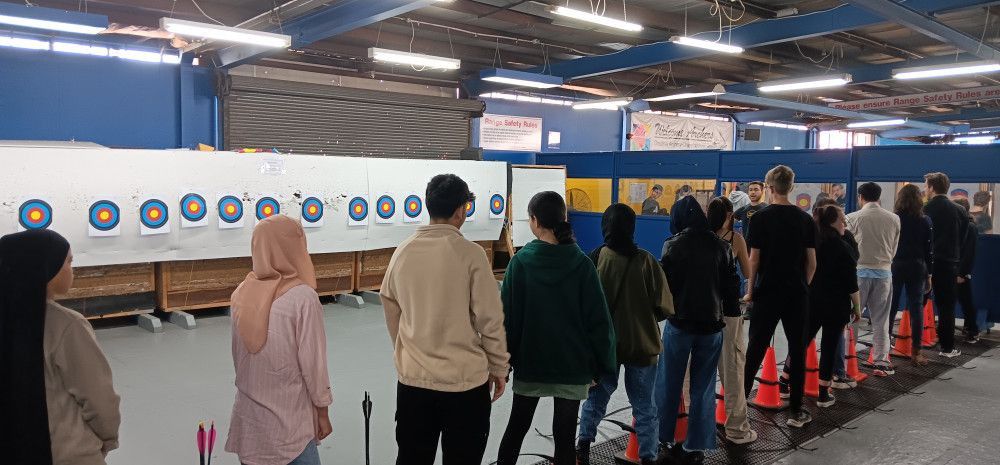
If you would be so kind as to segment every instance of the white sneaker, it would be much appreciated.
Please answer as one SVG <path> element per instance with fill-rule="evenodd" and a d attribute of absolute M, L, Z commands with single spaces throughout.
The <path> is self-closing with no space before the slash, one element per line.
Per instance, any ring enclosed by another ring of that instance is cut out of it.
<path fill-rule="evenodd" d="M 939 352 L 939 354 L 938 355 L 943 357 L 950 358 L 956 357 L 960 355 L 961 355 L 961 351 L 957 350 L 958 349 L 953 349 L 952 351 L 947 353 L 943 352 Z"/>
<path fill-rule="evenodd" d="M 750 430 L 744 437 L 740 438 L 731 437 L 727 433 L 726 438 L 727 440 L 735 444 L 739 445 L 751 443 L 758 439 L 758 435 L 755 430 Z"/>

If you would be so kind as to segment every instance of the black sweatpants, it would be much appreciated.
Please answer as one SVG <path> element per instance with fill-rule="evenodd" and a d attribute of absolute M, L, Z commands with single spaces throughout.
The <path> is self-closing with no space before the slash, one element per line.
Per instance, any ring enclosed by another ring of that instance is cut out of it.
<path fill-rule="evenodd" d="M 946 353 L 951 352 L 954 348 L 955 309 L 957 286 L 957 264 L 943 261 L 936 261 L 933 268 L 932 281 L 934 292 L 934 300 L 938 315 L 938 323 L 937 334 L 940 342 L 940 351 Z"/>
<path fill-rule="evenodd" d="M 964 330 L 967 336 L 977 335 L 979 331 L 977 319 L 977 310 L 973 298 L 972 283 L 971 279 L 967 279 L 962 283 L 958 283 L 956 288 L 957 292 L 957 301 L 961 306 L 963 311 L 964 325 Z"/>
<path fill-rule="evenodd" d="M 481 463 L 485 452 L 490 426 L 491 397 L 488 384 L 463 392 L 443 392 L 409 386 L 399 383 L 397 387 L 396 435 L 398 447 L 397 465 L 433 465 L 440 439 L 444 465 L 465 465 Z"/>
<path fill-rule="evenodd" d="M 845 327 L 850 320 L 850 309 L 842 306 L 838 308 L 830 308 L 812 303 L 809 310 L 809 326 L 805 336 L 806 342 L 813 340 L 822 328 L 822 338 L 820 344 L 819 379 L 823 381 L 831 381 L 834 367 L 837 361 L 837 346 L 843 339 L 843 334 Z M 787 362 L 783 370 L 786 374 L 790 375 L 790 366 Z"/>
<path fill-rule="evenodd" d="M 539 398 L 515 394 L 508 424 L 499 447 L 497 465 L 512 465 L 516 464 L 524 438 L 531 426 Z M 558 398 L 554 398 L 553 431 L 555 446 L 554 465 L 576 465 L 576 460 L 574 442 L 580 401 Z"/>
<path fill-rule="evenodd" d="M 911 323 L 911 338 L 913 354 L 919 352 L 922 348 L 922 336 L 924 324 L 924 288 L 927 277 L 926 266 L 922 260 L 918 261 L 901 261 L 892 263 L 892 280 L 893 290 L 889 324 L 891 334 L 896 315 L 900 309 L 902 296 L 905 290 L 906 301 Z"/>
<path fill-rule="evenodd" d="M 753 313 L 750 321 L 749 336 L 745 368 L 745 392 L 748 397 L 754 385 L 755 378 L 774 334 L 778 321 L 782 323 L 789 349 L 790 406 L 793 411 L 801 410 L 805 377 L 805 349 L 809 310 L 807 294 L 803 293 L 799 295 L 786 291 L 777 291 L 769 293 L 758 292 L 754 296 Z"/>

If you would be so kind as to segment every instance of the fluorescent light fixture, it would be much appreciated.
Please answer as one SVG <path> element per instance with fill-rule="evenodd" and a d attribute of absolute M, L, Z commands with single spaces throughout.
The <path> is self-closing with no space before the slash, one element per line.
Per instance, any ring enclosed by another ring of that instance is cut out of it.
<path fill-rule="evenodd" d="M 121 49 L 111 49 L 109 52 L 109 56 L 138 61 L 157 63 L 161 62 L 161 53 L 148 51 Z"/>
<path fill-rule="evenodd" d="M 842 86 L 853 81 L 851 74 L 841 74 L 839 75 L 810 77 L 793 79 L 781 80 L 758 83 L 758 90 L 762 92 L 774 92 L 809 89 L 825 88 Z"/>
<path fill-rule="evenodd" d="M 375 61 L 440 69 L 451 70 L 460 69 L 461 61 L 457 59 L 448 58 L 416 53 L 398 51 L 372 47 L 368 49 L 368 56 Z"/>
<path fill-rule="evenodd" d="M 52 50 L 58 52 L 100 56 L 108 56 L 109 51 L 107 47 L 95 46 L 69 42 L 56 41 L 52 43 Z"/>
<path fill-rule="evenodd" d="M 0 24 L 4 24 L 23 27 L 49 30 L 82 34 L 93 35 L 105 30 L 107 27 L 99 27 L 68 23 L 35 19 L 4 15 L 0 15 Z"/>
<path fill-rule="evenodd" d="M 826 103 L 834 103 L 843 102 L 843 100 L 835 98 L 823 97 L 821 96 L 816 98 Z"/>
<path fill-rule="evenodd" d="M 535 103 L 541 103 L 541 98 L 539 97 L 530 96 L 526 95 L 519 95 L 516 97 L 516 101 L 522 102 Z"/>
<path fill-rule="evenodd" d="M 894 79 L 910 79 L 933 78 L 945 77 L 963 75 L 988 73 L 1000 71 L 1000 62 L 994 61 L 974 61 L 976 62 L 953 63 L 951 64 L 919 67 L 894 69 L 892 74 Z"/>
<path fill-rule="evenodd" d="M 961 137 L 955 138 L 952 144 L 955 145 L 960 145 L 964 144 L 971 145 L 980 145 L 993 144 L 997 139 L 993 136 L 974 136 L 970 137 Z"/>
<path fill-rule="evenodd" d="M 562 77 L 521 71 L 494 68 L 480 71 L 480 78 L 485 81 L 495 82 L 510 85 L 537 88 L 552 88 L 561 86 L 564 82 Z"/>
<path fill-rule="evenodd" d="M 849 128 L 870 128 L 874 127 L 897 126 L 901 125 L 906 124 L 906 119 L 887 119 L 885 120 L 879 120 L 865 121 L 850 123 L 846 126 Z"/>
<path fill-rule="evenodd" d="M 800 131 L 808 131 L 809 127 L 802 125 L 798 125 L 781 123 L 769 121 L 757 121 L 749 123 L 749 125 L 756 126 L 771 127 L 775 128 L 790 129 Z"/>
<path fill-rule="evenodd" d="M 162 56 L 162 62 L 168 64 L 179 64 L 181 61 L 181 54 L 168 54 L 164 53 Z"/>
<path fill-rule="evenodd" d="M 603 26 L 629 31 L 636 32 L 643 30 L 643 26 L 638 24 L 585 12 L 561 6 L 556 6 L 550 9 L 551 13 L 562 16 Z"/>
<path fill-rule="evenodd" d="M 225 26 L 170 18 L 160 18 L 160 27 L 165 30 L 180 35 L 221 41 L 247 44 L 275 48 L 288 48 L 291 44 L 291 37 L 286 35 Z"/>
<path fill-rule="evenodd" d="M 577 102 L 572 104 L 573 109 L 578 110 L 592 109 L 611 110 L 618 110 L 620 107 L 628 105 L 632 101 L 632 97 L 626 97 L 624 98 L 614 98 L 599 100 L 592 100 Z"/>
<path fill-rule="evenodd" d="M 678 44 L 726 53 L 741 53 L 745 50 L 741 47 L 718 42 L 703 40 L 685 36 L 674 36 L 669 39 L 670 42 Z"/>
<path fill-rule="evenodd" d="M 31 39 L 14 37 L 4 37 L 0 36 L 0 46 L 37 50 L 50 50 L 50 45 L 49 41 Z"/>
<path fill-rule="evenodd" d="M 682 93 L 650 98 L 645 98 L 646 101 L 651 102 L 665 101 L 698 98 L 715 96 L 723 94 L 723 92 L 710 91 L 706 92 L 696 92 Z"/>

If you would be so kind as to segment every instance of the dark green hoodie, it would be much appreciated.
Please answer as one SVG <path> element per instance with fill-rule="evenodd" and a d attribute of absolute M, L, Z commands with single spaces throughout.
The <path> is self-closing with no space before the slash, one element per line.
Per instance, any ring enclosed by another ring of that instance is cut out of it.
<path fill-rule="evenodd" d="M 508 347 L 515 378 L 522 381 L 561 384 L 586 384 L 606 373 L 615 373 L 617 369 L 614 331 L 602 287 L 593 263 L 576 244 L 554 245 L 536 239 L 518 251 L 508 265 L 502 287 L 501 296 L 503 300 Z"/>

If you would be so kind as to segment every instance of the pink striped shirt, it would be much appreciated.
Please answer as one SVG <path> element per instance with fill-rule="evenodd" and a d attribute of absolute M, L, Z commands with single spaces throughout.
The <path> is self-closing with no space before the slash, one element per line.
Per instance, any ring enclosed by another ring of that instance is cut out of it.
<path fill-rule="evenodd" d="M 235 367 L 237 391 L 225 450 L 238 455 L 242 463 L 249 465 L 284 465 L 298 457 L 311 440 L 315 440 L 317 421 L 316 407 L 330 406 L 332 397 L 327 366 L 326 339 L 321 305 L 315 291 L 307 286 L 301 285 L 288 291 L 273 303 L 269 317 L 267 342 L 258 354 L 249 354 L 234 325 L 232 332 L 232 353 Z"/>

